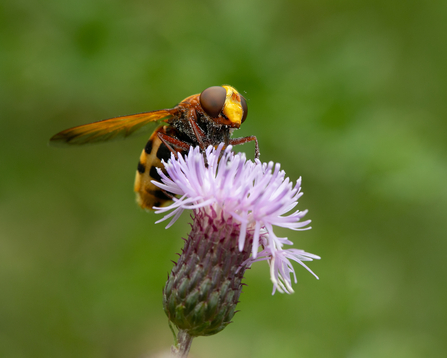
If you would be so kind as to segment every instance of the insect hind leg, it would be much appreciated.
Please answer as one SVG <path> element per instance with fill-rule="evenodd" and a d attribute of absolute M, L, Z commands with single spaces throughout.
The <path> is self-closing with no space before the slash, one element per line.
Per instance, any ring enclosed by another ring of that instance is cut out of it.
<path fill-rule="evenodd" d="M 181 152 L 188 151 L 190 146 L 186 143 L 180 140 L 170 136 L 161 132 L 157 132 L 157 135 L 159 138 L 170 151 L 177 157 L 179 151 Z M 180 150 L 173 149 L 176 148 Z"/>

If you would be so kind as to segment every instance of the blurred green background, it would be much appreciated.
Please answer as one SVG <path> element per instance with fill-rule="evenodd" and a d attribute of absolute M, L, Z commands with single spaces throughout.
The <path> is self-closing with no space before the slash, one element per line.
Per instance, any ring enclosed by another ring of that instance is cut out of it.
<path fill-rule="evenodd" d="M 295 242 L 295 247 L 320 255 L 322 260 L 308 264 L 321 278 L 319 282 L 296 264 L 298 282 L 293 295 L 272 294 L 267 263 L 257 263 L 249 273 L 234 322 L 218 335 L 194 340 L 191 357 L 360 357 L 445 357 L 447 324 L 447 219 L 447 139 L 447 7 L 445 1 L 309 1 L 234 1 L 207 1 L 3 0 L 0 4 L 0 141 L 1 155 L 0 204 L 0 356 L 11 358 L 34 357 L 151 357 L 169 348 L 173 341 L 161 303 L 162 286 L 188 231 L 188 214 L 166 231 L 156 215 L 143 212 L 134 203 L 133 182 L 137 161 L 147 137 L 82 148 L 48 148 L 48 138 L 62 129 L 114 116 L 172 107 L 184 98 L 212 85 L 232 84 L 248 99 L 249 117 L 237 134 L 258 136 L 262 160 L 279 162 L 293 180 L 302 175 L 304 195 L 299 208 L 308 209 L 313 229 L 306 232 L 278 231 Z M 239 148 L 254 156 L 252 143 Z"/>

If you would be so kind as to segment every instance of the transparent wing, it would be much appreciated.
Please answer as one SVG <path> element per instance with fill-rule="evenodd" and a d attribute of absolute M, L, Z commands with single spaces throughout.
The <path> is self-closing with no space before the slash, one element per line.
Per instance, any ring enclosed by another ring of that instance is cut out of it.
<path fill-rule="evenodd" d="M 154 127 L 154 122 L 166 121 L 176 115 L 177 109 L 174 108 L 124 116 L 113 118 L 78 126 L 59 132 L 50 139 L 50 145 L 58 146 L 63 145 L 81 145 L 90 143 L 94 143 L 112 140 L 127 137 L 138 132 L 148 130 Z"/>

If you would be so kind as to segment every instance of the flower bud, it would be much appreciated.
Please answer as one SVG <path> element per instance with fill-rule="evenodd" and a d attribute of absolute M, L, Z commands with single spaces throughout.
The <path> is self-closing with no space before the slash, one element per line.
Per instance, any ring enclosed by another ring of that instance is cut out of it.
<path fill-rule="evenodd" d="M 175 324 L 179 330 L 183 330 L 193 337 L 212 335 L 221 331 L 231 322 L 242 290 L 242 281 L 244 273 L 247 267 L 246 263 L 250 256 L 253 239 L 252 233 L 248 230 L 243 250 L 239 250 L 237 243 L 240 235 L 240 223 L 236 222 L 232 217 L 221 212 L 217 214 L 212 207 L 194 210 L 194 215 L 192 228 L 179 259 L 170 273 L 165 287 L 163 291 L 163 306 L 169 320 Z"/>

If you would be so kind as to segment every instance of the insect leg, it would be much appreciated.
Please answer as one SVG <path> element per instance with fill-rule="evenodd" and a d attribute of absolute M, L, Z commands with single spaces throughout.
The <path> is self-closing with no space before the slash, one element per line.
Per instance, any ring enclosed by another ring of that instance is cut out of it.
<path fill-rule="evenodd" d="M 197 118 L 196 112 L 194 108 L 193 108 L 189 110 L 188 115 L 188 120 L 199 144 L 201 151 L 205 151 L 206 147 L 205 143 L 203 140 L 206 136 L 205 132 L 198 126 L 197 121 L 196 122 Z"/>
<path fill-rule="evenodd" d="M 253 141 L 255 142 L 255 158 L 258 159 L 260 155 L 258 140 L 257 140 L 256 136 L 249 136 L 245 137 L 231 139 L 229 140 L 229 144 L 233 145 L 237 145 L 242 144 Z"/>
<path fill-rule="evenodd" d="M 186 143 L 175 138 L 160 132 L 157 132 L 157 135 L 160 139 L 173 154 L 177 156 L 178 152 L 173 148 L 177 148 L 183 151 L 188 151 L 190 146 Z"/>

